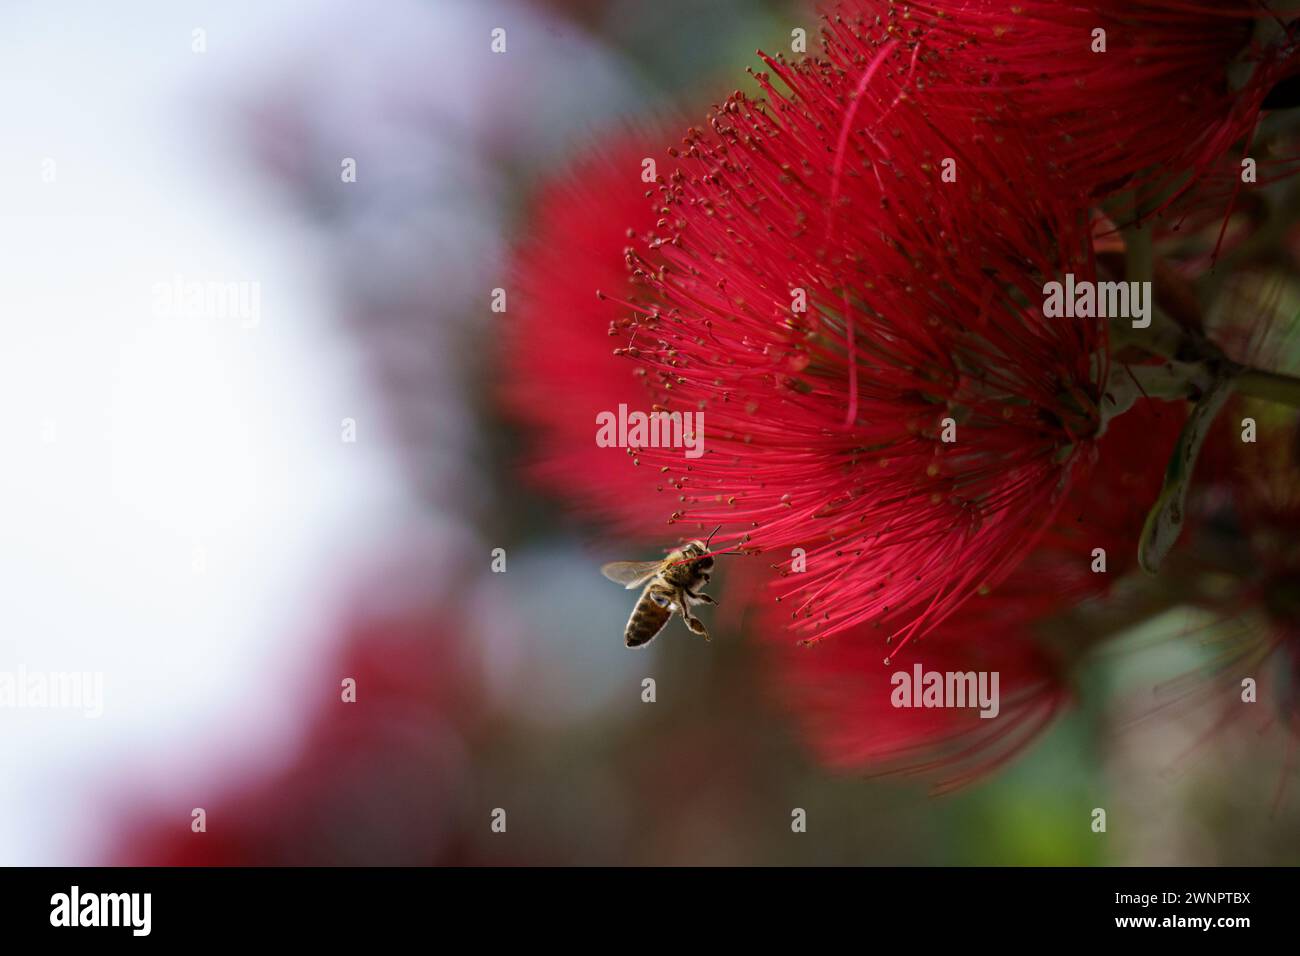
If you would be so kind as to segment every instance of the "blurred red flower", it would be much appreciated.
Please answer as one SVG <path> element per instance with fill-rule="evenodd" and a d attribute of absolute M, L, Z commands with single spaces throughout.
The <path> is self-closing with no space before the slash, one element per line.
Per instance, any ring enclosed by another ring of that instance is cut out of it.
<path fill-rule="evenodd" d="M 1036 739 L 1071 700 L 1070 668 L 1085 646 L 1078 640 L 1049 642 L 1038 628 L 1043 621 L 1062 610 L 1105 595 L 1114 581 L 1136 568 L 1137 539 L 1146 514 L 1161 487 L 1162 471 L 1149 465 L 1169 455 L 1185 417 L 1183 407 L 1145 399 L 1111 424 L 1099 444 L 1099 460 L 1076 484 L 1049 531 L 1027 559 L 997 588 L 973 599 L 891 666 L 883 665 L 871 631 L 863 627 L 812 648 L 792 647 L 774 621 L 766 621 L 765 636 L 776 642 L 774 681 L 818 759 L 835 769 L 921 775 L 942 792 L 963 785 L 1005 764 Z M 998 673 L 1000 702 L 996 717 L 983 718 L 975 708 L 899 708 L 892 705 L 895 672 L 911 673 L 919 664 L 925 672 Z M 1106 573 L 1096 572 L 1097 548 L 1104 552 Z"/>
<path fill-rule="evenodd" d="M 473 795 L 472 741 L 482 717 L 477 668 L 470 656 L 473 651 L 446 615 L 433 609 L 357 617 L 349 627 L 317 714 L 295 758 L 278 770 L 231 783 L 214 795 L 188 794 L 206 813 L 206 832 L 191 832 L 190 804 L 170 805 L 129 821 L 113 865 L 212 866 L 241 865 L 423 865 L 473 862 L 473 850 L 464 835 Z M 356 679 L 356 702 L 341 701 L 342 678 Z"/>
<path fill-rule="evenodd" d="M 1213 630 L 1215 656 L 1209 668 L 1172 683 L 1173 702 L 1199 705 L 1209 700 L 1219 707 L 1223 720 L 1214 727 L 1216 732 L 1249 715 L 1258 718 L 1256 707 L 1242 707 L 1242 681 L 1248 677 L 1257 684 L 1257 700 L 1266 703 L 1264 724 L 1279 721 L 1295 739 L 1300 739 L 1300 490 L 1295 477 L 1300 465 L 1300 412 L 1285 406 L 1237 397 L 1230 401 L 1214 425 L 1198 464 L 1198 488 L 1192 506 L 1200 519 L 1194 528 L 1199 561 L 1195 571 L 1229 568 L 1237 573 L 1216 579 L 1217 587 L 1197 589 L 1197 603 L 1218 615 L 1224 626 Z M 1294 759 L 1294 739 L 1288 748 L 1288 759 Z M 1207 683 L 1218 688 L 1207 694 Z"/>
<path fill-rule="evenodd" d="M 650 185 L 642 179 L 645 160 L 662 156 L 665 134 L 620 130 L 564 171 L 542 184 L 528 214 L 528 232 L 516 251 L 514 286 L 518 292 L 503 328 L 501 396 L 508 413 L 525 427 L 529 441 L 527 476 L 571 506 L 632 532 L 662 536 L 673 500 L 662 493 L 665 484 L 649 467 L 639 467 L 631 450 L 597 446 L 597 414 L 627 408 L 650 412 L 651 393 L 645 383 L 646 372 L 613 355 L 619 340 L 610 336 L 610 312 L 596 296 L 602 289 L 621 298 L 633 297 L 624 251 L 634 235 L 645 235 L 654 225 Z"/>

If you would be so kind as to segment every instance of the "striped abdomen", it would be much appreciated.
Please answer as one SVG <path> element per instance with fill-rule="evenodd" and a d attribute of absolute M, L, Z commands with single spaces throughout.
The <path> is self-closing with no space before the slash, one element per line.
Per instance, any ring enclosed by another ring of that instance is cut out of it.
<path fill-rule="evenodd" d="M 646 586 L 632 612 L 625 629 L 625 644 L 629 647 L 636 647 L 646 644 L 660 632 L 671 617 L 673 603 L 675 599 L 673 590 L 656 581 L 652 581 Z"/>

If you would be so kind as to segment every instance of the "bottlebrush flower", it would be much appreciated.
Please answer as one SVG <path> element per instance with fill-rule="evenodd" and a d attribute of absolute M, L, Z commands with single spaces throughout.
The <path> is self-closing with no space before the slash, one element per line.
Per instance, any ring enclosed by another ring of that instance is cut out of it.
<path fill-rule="evenodd" d="M 970 94 L 973 80 L 984 95 L 977 100 L 979 114 L 994 125 L 1028 129 L 1063 181 L 1096 198 L 1139 187 L 1161 205 L 1187 189 L 1231 151 L 1239 163 L 1269 93 L 1279 81 L 1300 71 L 1295 23 L 1285 24 L 1263 3 L 1252 0 L 1079 0 L 1070 3 L 1048 0 L 914 0 L 900 18 L 894 3 L 866 1 L 867 10 L 886 10 L 896 32 L 938 49 L 960 68 L 936 88 Z"/>
<path fill-rule="evenodd" d="M 1106 595 L 1114 581 L 1136 568 L 1136 544 L 1147 510 L 1161 487 L 1161 471 L 1148 466 L 1171 451 L 1186 413 L 1180 406 L 1144 400 L 1112 423 L 1100 442 L 1098 461 L 1078 482 L 1039 545 L 999 587 L 972 600 L 913 647 L 904 661 L 885 666 L 870 628 L 860 628 L 812 648 L 792 648 L 771 619 L 766 622 L 766 635 L 776 641 L 773 679 L 818 759 L 834 769 L 918 775 L 933 781 L 937 791 L 951 790 L 1003 766 L 1035 740 L 1071 701 L 1070 664 L 1084 648 L 1077 639 L 1050 644 L 1040 626 L 1055 613 Z M 925 672 L 998 673 L 998 715 L 985 719 L 973 708 L 900 708 L 893 706 L 896 672 L 911 673 L 918 664 Z M 1105 553 L 1106 571 L 1097 572 L 1097 549 Z"/>
<path fill-rule="evenodd" d="M 1068 675 L 1062 661 L 1036 640 L 1012 602 L 991 602 L 958 625 L 951 619 L 924 640 L 924 651 L 890 667 L 882 666 L 877 646 L 863 634 L 850 634 L 820 647 L 788 651 L 779 664 L 786 706 L 794 713 L 816 759 L 833 770 L 913 775 L 932 781 L 934 793 L 956 789 L 1006 764 L 1040 735 L 1069 703 Z M 991 720 L 981 717 L 976 707 L 895 708 L 892 702 L 899 672 L 910 676 L 918 666 L 925 672 L 998 674 L 998 713 Z"/>
<path fill-rule="evenodd" d="M 514 288 L 518 291 L 505 323 L 501 396 L 509 413 L 531 433 L 528 475 L 544 488 L 578 508 L 612 521 L 626 530 L 662 535 L 674 501 L 662 491 L 665 484 L 650 467 L 639 467 L 633 451 L 596 446 L 597 414 L 617 411 L 621 403 L 634 410 L 651 411 L 652 394 L 645 384 L 646 372 L 613 355 L 619 340 L 610 336 L 610 309 L 596 297 L 602 289 L 622 298 L 634 297 L 624 257 L 632 236 L 646 234 L 656 221 L 649 199 L 651 186 L 642 180 L 643 160 L 661 156 L 665 135 L 625 131 L 616 134 L 541 188 L 528 218 L 528 234 L 517 250 Z"/>
<path fill-rule="evenodd" d="M 1097 319 L 1045 319 L 1040 311 L 1045 280 L 1069 272 L 1086 281 L 1094 274 L 1086 219 L 1078 205 L 1059 195 L 1023 140 L 945 108 L 940 124 L 930 90 L 947 69 L 940 58 L 881 32 L 841 23 L 830 40 L 826 59 L 793 64 L 765 57 L 772 74 L 758 74 L 768 105 L 736 92 L 674 151 L 682 163 L 659 189 L 657 236 L 630 256 L 634 281 L 648 293 L 622 309 L 623 352 L 648 372 L 657 405 L 705 414 L 705 455 L 692 463 L 667 450 L 646 450 L 641 459 L 662 468 L 682 499 L 675 518 L 709 528 L 721 522 L 735 539 L 775 557 L 784 571 L 806 563 L 783 598 L 796 626 L 808 635 L 826 635 L 886 620 L 895 648 L 941 622 L 980 588 L 998 583 L 1051 521 L 1078 466 L 1089 459 L 1100 427 L 1099 398 L 1107 370 L 1105 329 Z"/>

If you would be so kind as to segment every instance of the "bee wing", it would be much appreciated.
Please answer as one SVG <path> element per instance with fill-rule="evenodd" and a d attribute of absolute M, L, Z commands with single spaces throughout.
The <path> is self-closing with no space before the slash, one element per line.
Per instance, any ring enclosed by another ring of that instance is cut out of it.
<path fill-rule="evenodd" d="M 663 562 L 657 561 L 636 562 L 632 561 L 617 561 L 605 564 L 601 569 L 601 573 L 610 580 L 624 585 L 626 589 L 633 589 L 644 584 L 657 573 Z"/>

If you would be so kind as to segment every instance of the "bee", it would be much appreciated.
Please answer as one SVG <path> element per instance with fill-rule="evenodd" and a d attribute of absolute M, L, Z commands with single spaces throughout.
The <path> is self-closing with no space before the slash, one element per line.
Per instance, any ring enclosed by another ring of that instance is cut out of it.
<path fill-rule="evenodd" d="M 649 643 L 666 625 L 674 611 L 678 611 L 691 632 L 710 640 L 704 624 L 691 613 L 691 606 L 698 604 L 719 605 L 716 600 L 701 591 L 709 581 L 714 559 L 708 552 L 709 544 L 719 529 L 715 529 L 705 541 L 694 540 L 657 561 L 615 561 L 602 566 L 601 572 L 605 577 L 630 589 L 645 585 L 625 628 L 625 644 L 629 647 L 639 647 Z"/>

